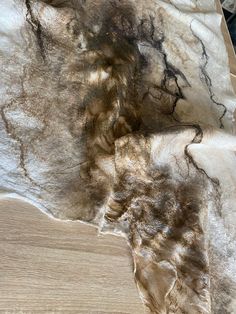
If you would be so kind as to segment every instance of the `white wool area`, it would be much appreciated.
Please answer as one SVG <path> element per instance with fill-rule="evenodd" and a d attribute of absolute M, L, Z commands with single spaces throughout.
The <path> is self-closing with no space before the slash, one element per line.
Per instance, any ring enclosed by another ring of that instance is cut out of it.
<path fill-rule="evenodd" d="M 19 198 L 36 205 L 39 209 L 54 219 L 75 220 L 94 225 L 100 232 L 115 234 L 126 238 L 131 250 L 134 262 L 134 274 L 140 296 L 151 313 L 227 314 L 236 312 L 236 150 L 235 121 L 236 97 L 231 86 L 227 53 L 220 27 L 221 17 L 216 11 L 215 2 L 211 0 L 92 0 L 0 0 L 0 62 L 1 70 L 0 97 L 0 196 Z"/>

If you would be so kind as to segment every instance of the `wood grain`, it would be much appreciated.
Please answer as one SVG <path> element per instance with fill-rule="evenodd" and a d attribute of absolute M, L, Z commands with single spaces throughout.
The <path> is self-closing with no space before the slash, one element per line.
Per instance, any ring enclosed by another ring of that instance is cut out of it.
<path fill-rule="evenodd" d="M 235 92 L 236 94 L 236 75 L 231 74 L 231 81 Z"/>
<path fill-rule="evenodd" d="M 2 200 L 0 204 L 1 211 L 0 220 L 0 313 L 94 313 L 98 314 L 113 313 L 145 313 L 144 308 L 139 298 L 132 274 L 132 261 L 125 240 L 111 235 L 98 236 L 95 228 L 76 222 L 59 222 L 51 219 L 29 204 L 12 200 Z"/>
<path fill-rule="evenodd" d="M 227 50 L 229 59 L 229 63 L 230 71 L 233 75 L 236 75 L 236 58 L 235 51 L 233 47 L 231 39 L 227 26 L 223 13 L 221 5 L 219 0 L 216 0 L 217 11 L 221 14 L 223 18 L 222 17 L 221 29 L 224 37 L 225 43 Z"/>
<path fill-rule="evenodd" d="M 218 13 L 220 13 L 222 16 L 221 28 L 225 43 L 228 54 L 229 64 L 230 69 L 232 86 L 233 86 L 235 92 L 236 94 L 236 56 L 235 52 L 227 26 L 223 13 L 223 11 L 219 0 L 216 0 L 216 5 Z"/>

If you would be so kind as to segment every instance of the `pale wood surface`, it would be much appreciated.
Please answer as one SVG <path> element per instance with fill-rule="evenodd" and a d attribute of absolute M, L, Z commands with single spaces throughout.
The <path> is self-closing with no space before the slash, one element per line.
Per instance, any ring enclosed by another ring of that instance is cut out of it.
<path fill-rule="evenodd" d="M 231 74 L 231 81 L 235 92 L 236 94 L 236 75 Z"/>
<path fill-rule="evenodd" d="M 1 211 L 0 222 L 0 313 L 15 313 L 19 314 L 40 313 L 82 313 L 87 314 L 130 313 L 145 314 L 144 308 L 141 302 L 133 279 L 132 262 L 125 240 L 111 235 L 98 236 L 95 228 L 76 222 L 62 222 L 53 220 L 29 204 L 13 200 L 1 200 L 0 205 Z"/>
<path fill-rule="evenodd" d="M 236 75 L 236 57 L 235 53 L 230 36 L 224 16 L 222 19 L 221 28 L 225 41 L 226 46 L 229 58 L 229 60 L 230 72 L 234 75 Z M 223 15 L 222 6 L 221 8 L 220 1 L 218 0 L 216 0 L 217 9 L 219 13 Z"/>
<path fill-rule="evenodd" d="M 228 54 L 230 71 L 231 73 L 231 80 L 233 87 L 236 93 L 236 56 L 235 51 L 233 47 L 229 32 L 227 26 L 224 16 L 222 19 L 221 28 L 224 38 Z M 218 12 L 223 15 L 222 6 L 221 8 L 220 1 L 218 0 L 216 0 L 216 4 Z"/>

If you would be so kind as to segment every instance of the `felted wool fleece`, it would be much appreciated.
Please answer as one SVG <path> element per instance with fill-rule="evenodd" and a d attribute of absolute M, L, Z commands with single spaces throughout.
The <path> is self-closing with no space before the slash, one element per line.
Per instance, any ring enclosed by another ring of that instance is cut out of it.
<path fill-rule="evenodd" d="M 1 72 L 0 95 L 0 185 L 3 197 L 7 195 L 26 199 L 50 216 L 58 219 L 79 220 L 97 226 L 101 232 L 114 233 L 126 237 L 132 252 L 135 278 L 142 299 L 152 313 L 227 314 L 236 312 L 236 145 L 234 115 L 236 104 L 230 81 L 227 54 L 220 29 L 221 17 L 217 15 L 214 0 L 0 0 L 0 58 Z"/>

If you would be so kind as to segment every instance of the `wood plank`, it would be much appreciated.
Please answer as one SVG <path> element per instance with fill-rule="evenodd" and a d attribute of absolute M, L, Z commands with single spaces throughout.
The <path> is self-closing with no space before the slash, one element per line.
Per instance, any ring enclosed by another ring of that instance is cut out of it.
<path fill-rule="evenodd" d="M 236 94 L 236 75 L 231 74 L 231 79 L 232 85 L 234 89 L 234 90 Z"/>
<path fill-rule="evenodd" d="M 146 313 L 139 297 L 133 278 L 132 267 L 132 260 L 124 239 L 110 235 L 98 236 L 95 228 L 76 222 L 68 222 L 56 221 L 48 217 L 32 206 L 23 202 L 12 200 L 1 200 L 0 205 L 1 209 L 0 224 L 0 313 L 71 313 L 89 313 L 94 314 L 117 313 Z"/>
<path fill-rule="evenodd" d="M 227 26 L 224 16 L 222 8 L 219 0 L 216 0 L 216 4 L 217 10 L 222 16 L 222 18 L 221 29 L 224 37 L 225 43 L 227 50 L 229 59 L 229 63 L 230 71 L 232 74 L 236 75 L 236 56 L 235 52 Z"/>

